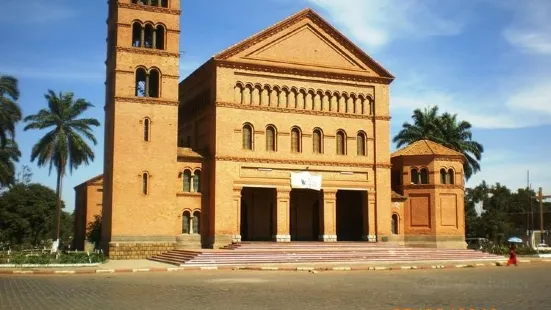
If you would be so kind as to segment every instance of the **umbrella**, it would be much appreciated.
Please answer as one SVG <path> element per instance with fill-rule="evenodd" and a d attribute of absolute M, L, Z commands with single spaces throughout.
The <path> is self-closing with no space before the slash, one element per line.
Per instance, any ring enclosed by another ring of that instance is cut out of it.
<path fill-rule="evenodd" d="M 512 237 L 508 239 L 508 242 L 515 243 L 521 243 L 523 242 L 522 239 L 521 239 L 517 237 Z"/>

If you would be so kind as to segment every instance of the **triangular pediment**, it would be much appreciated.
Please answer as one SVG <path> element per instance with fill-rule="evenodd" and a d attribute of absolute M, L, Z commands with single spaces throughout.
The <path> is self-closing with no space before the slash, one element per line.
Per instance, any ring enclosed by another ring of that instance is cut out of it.
<path fill-rule="evenodd" d="M 216 55 L 215 59 L 264 65 L 299 68 L 320 71 L 328 71 L 352 73 L 376 77 L 380 77 L 393 79 L 392 75 L 312 10 L 308 9 L 298 13 L 239 43 Z"/>

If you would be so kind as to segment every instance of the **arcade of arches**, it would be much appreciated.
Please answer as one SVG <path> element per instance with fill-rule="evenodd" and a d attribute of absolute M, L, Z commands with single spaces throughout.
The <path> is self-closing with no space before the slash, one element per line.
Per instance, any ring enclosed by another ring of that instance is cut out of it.
<path fill-rule="evenodd" d="M 282 195 L 289 195 L 289 204 L 278 205 L 278 193 L 276 188 L 262 188 L 244 187 L 241 192 L 240 227 L 241 241 L 281 241 L 286 238 L 281 235 L 288 235 L 289 241 L 326 241 L 327 235 L 335 235 L 338 241 L 362 241 L 368 233 L 368 227 L 367 191 L 339 190 L 331 194 L 335 196 L 336 204 L 335 210 L 336 216 L 332 219 L 327 219 L 325 214 L 332 212 L 323 212 L 328 206 L 323 199 L 328 195 L 322 191 L 318 191 L 303 189 L 293 189 L 289 192 L 284 191 Z"/>

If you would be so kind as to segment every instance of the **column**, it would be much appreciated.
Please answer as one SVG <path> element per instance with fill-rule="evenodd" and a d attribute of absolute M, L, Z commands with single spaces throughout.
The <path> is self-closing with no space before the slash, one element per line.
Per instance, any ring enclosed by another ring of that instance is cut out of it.
<path fill-rule="evenodd" d="M 150 97 L 149 89 L 150 83 L 150 76 L 149 72 L 146 73 L 145 86 L 145 96 L 143 97 Z"/>
<path fill-rule="evenodd" d="M 241 206 L 242 188 L 240 187 L 234 187 L 232 196 L 232 200 L 236 213 L 236 223 L 235 232 L 238 232 L 232 235 L 232 241 L 233 243 L 237 243 L 241 242 L 241 234 L 240 236 L 241 228 Z"/>
<path fill-rule="evenodd" d="M 276 196 L 276 207 L 275 234 L 272 239 L 277 242 L 291 242 L 290 229 L 290 189 L 282 189 L 278 188 Z"/>
<path fill-rule="evenodd" d="M 145 45 L 145 26 L 142 25 L 141 30 L 140 43 L 139 47 L 144 47 Z"/>
<path fill-rule="evenodd" d="M 153 28 L 152 33 L 152 48 L 155 49 L 157 48 L 157 41 L 156 43 L 157 37 L 156 39 L 157 33 L 156 28 Z"/>
<path fill-rule="evenodd" d="M 323 189 L 323 206 L 322 210 L 323 218 L 323 224 L 322 235 L 320 235 L 320 241 L 329 242 L 337 242 L 336 225 L 336 190 L 327 190 Z"/>
<path fill-rule="evenodd" d="M 372 242 L 376 242 L 377 240 L 376 227 L 376 210 L 375 197 L 375 193 L 369 192 L 368 193 L 368 222 L 369 220 L 368 229 L 368 241 Z"/>
<path fill-rule="evenodd" d="M 370 218 L 369 211 L 369 205 L 368 192 L 364 191 L 361 198 L 362 200 L 362 225 L 363 229 L 362 236 L 362 240 L 368 241 L 369 239 Z"/>

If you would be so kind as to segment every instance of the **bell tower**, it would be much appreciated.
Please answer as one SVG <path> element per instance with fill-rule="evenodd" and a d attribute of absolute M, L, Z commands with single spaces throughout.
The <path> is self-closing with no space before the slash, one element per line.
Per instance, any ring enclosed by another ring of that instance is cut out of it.
<path fill-rule="evenodd" d="M 104 176 L 102 235 L 102 246 L 111 259 L 124 258 L 141 258 L 152 255 L 154 249 L 160 252 L 170 249 L 177 231 L 176 222 L 172 225 L 165 225 L 176 207 L 177 169 L 178 88 L 179 76 L 179 44 L 180 0 L 109 0 L 106 73 Z"/>

